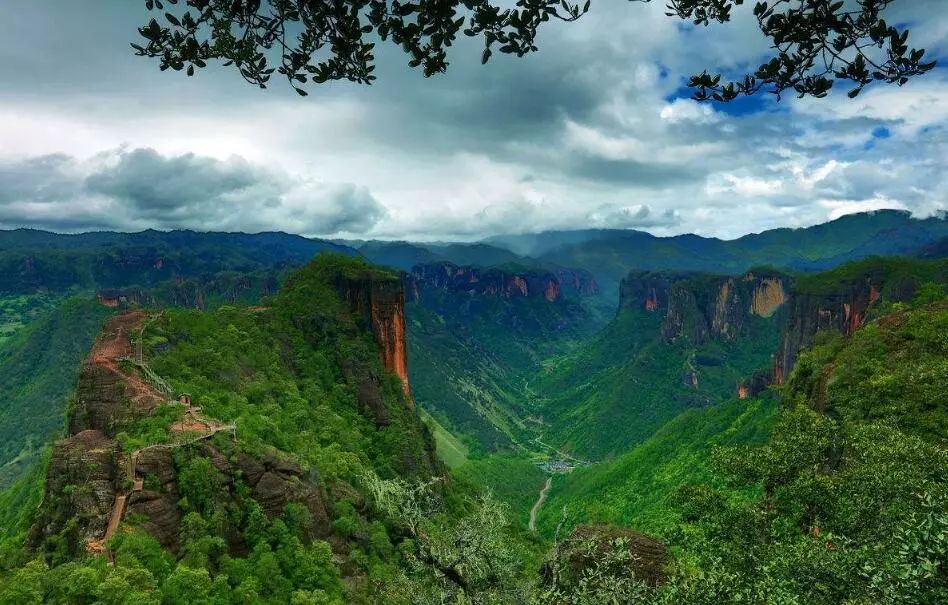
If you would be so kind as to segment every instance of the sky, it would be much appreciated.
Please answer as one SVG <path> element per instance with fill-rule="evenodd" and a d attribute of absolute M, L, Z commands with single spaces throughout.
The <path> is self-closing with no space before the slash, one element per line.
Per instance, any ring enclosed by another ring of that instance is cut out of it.
<path fill-rule="evenodd" d="M 592 0 L 590 13 L 575 23 L 551 23 L 540 31 L 537 53 L 520 58 L 496 55 L 486 67 L 480 63 L 481 40 L 462 40 L 451 49 L 448 73 L 425 79 L 398 48 L 380 42 L 376 85 L 335 83 L 309 88 L 309 97 L 300 97 L 279 79 L 266 91 L 247 85 L 235 71 L 213 66 L 192 78 L 158 70 L 157 61 L 134 56 L 129 45 L 150 16 L 140 0 L 6 0 L 0 25 L 0 228 L 28 227 L 60 231 L 178 229 L 252 232 L 278 230 L 310 236 L 424 240 L 475 240 L 492 235 L 586 228 L 635 228 L 661 235 L 688 233 L 729 238 L 776 227 L 813 225 L 852 212 L 885 208 L 907 209 L 922 217 L 948 210 L 948 61 L 904 87 L 873 85 L 852 102 L 841 88 L 825 99 L 756 97 L 728 107 L 691 101 L 686 78 L 705 69 L 739 74 L 758 65 L 768 46 L 750 18 L 751 6 L 736 9 L 733 24 L 696 28 L 665 15 L 665 4 Z M 912 25 L 912 43 L 948 60 L 948 15 L 940 0 L 897 0 L 887 21 Z"/>

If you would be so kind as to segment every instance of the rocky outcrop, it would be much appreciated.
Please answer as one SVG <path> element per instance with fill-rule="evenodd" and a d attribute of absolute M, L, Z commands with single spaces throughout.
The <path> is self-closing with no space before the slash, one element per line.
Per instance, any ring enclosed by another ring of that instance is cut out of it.
<path fill-rule="evenodd" d="M 776 278 L 764 278 L 756 281 L 752 296 L 751 308 L 750 310 L 752 314 L 762 317 L 769 317 L 773 315 L 779 307 L 786 303 L 788 297 L 784 288 L 784 284 L 783 280 Z M 749 274 L 744 278 L 747 280 L 755 281 L 753 274 Z"/>
<path fill-rule="evenodd" d="M 382 392 L 381 377 L 371 368 L 353 363 L 349 360 L 342 360 L 342 370 L 347 383 L 353 386 L 355 390 L 356 400 L 360 413 L 373 419 L 377 426 L 388 426 L 391 421 L 391 416 Z"/>
<path fill-rule="evenodd" d="M 848 336 L 863 325 L 872 307 L 881 297 L 884 279 L 866 275 L 847 282 L 839 282 L 830 290 L 814 292 L 796 292 L 791 301 L 789 315 L 774 362 L 773 379 L 776 384 L 782 384 L 794 367 L 800 351 L 812 344 L 817 333 L 821 331 L 839 332 Z M 890 288 L 887 298 L 893 302 L 909 300 L 914 296 L 915 287 L 905 283 L 902 287 Z"/>
<path fill-rule="evenodd" d="M 943 261 L 926 261 L 881 257 L 858 262 L 824 273 L 800 278 L 791 296 L 788 317 L 774 361 L 773 370 L 774 383 L 783 384 L 796 364 L 800 351 L 812 344 L 817 333 L 825 331 L 849 335 L 864 325 L 876 306 L 882 301 L 894 303 L 912 301 L 924 283 L 948 284 L 948 264 Z"/>
<path fill-rule="evenodd" d="M 544 298 L 551 303 L 562 299 L 561 282 L 555 273 L 541 270 L 516 272 L 495 268 L 483 268 L 471 266 L 458 266 L 451 263 L 444 262 L 415 266 L 406 277 L 407 287 L 417 302 L 425 289 L 445 290 L 474 297 L 478 296 L 508 298 Z M 590 285 L 589 278 L 584 280 L 576 273 L 572 277 L 578 288 L 594 288 L 598 291 L 598 286 Z"/>
<path fill-rule="evenodd" d="M 91 362 L 87 361 L 82 365 L 76 391 L 76 400 L 69 416 L 69 433 L 74 434 L 90 429 L 106 433 L 110 433 L 116 421 L 121 423 L 131 417 L 130 411 L 125 394 L 125 384 L 119 375 Z"/>
<path fill-rule="evenodd" d="M 368 273 L 355 277 L 339 275 L 336 280 L 337 290 L 350 307 L 352 311 L 372 332 L 379 347 L 382 364 L 385 369 L 397 375 L 401 380 L 409 406 L 413 405 L 411 395 L 408 375 L 405 318 L 405 290 L 401 280 L 394 276 L 383 276 L 376 273 Z"/>
<path fill-rule="evenodd" d="M 773 374 L 770 368 L 763 368 L 754 372 L 751 376 L 740 383 L 737 389 L 737 396 L 741 399 L 746 399 L 755 397 L 767 389 L 773 382 Z"/>
<path fill-rule="evenodd" d="M 316 474 L 307 472 L 297 464 L 276 456 L 254 456 L 241 452 L 229 456 L 208 443 L 196 444 L 194 454 L 208 459 L 224 480 L 224 487 L 232 498 L 238 497 L 236 487 L 238 479 L 245 485 L 251 497 L 259 503 L 269 517 L 278 517 L 289 502 L 303 504 L 311 515 L 313 537 L 323 537 L 329 534 L 330 528 L 325 491 Z M 142 519 L 142 527 L 151 534 L 166 548 L 177 552 L 182 514 L 179 505 L 180 497 L 177 486 L 177 469 L 171 447 L 157 447 L 141 452 L 136 463 L 136 475 L 144 480 L 144 490 L 130 494 L 127 515 L 139 515 Z M 240 544 L 232 544 L 232 548 L 239 548 Z"/>
<path fill-rule="evenodd" d="M 244 455 L 238 458 L 230 473 L 232 477 L 238 469 L 244 481 L 251 490 L 252 496 L 269 516 L 274 517 L 281 515 L 287 504 L 294 502 L 303 504 L 311 515 L 313 537 L 326 537 L 330 531 L 330 526 L 326 491 L 315 471 L 305 471 L 299 464 L 274 456 L 265 456 L 259 459 Z"/>
<path fill-rule="evenodd" d="M 709 331 L 707 317 L 699 308 L 697 299 L 693 290 L 681 284 L 676 284 L 669 289 L 667 295 L 668 305 L 662 325 L 662 335 L 667 340 L 674 340 L 678 338 L 684 338 L 689 342 L 697 345 L 706 342 L 709 337 Z"/>
<path fill-rule="evenodd" d="M 732 341 L 745 334 L 745 325 L 752 316 L 770 318 L 785 304 L 789 278 L 777 272 L 749 273 L 737 278 L 710 276 L 699 273 L 663 271 L 655 272 L 631 272 L 620 284 L 620 308 L 637 308 L 663 315 L 662 334 L 668 341 L 683 338 L 697 346 L 711 339 Z"/>
<path fill-rule="evenodd" d="M 142 491 L 132 493 L 129 498 L 127 513 L 139 515 L 143 518 L 142 526 L 166 548 L 177 552 L 180 529 L 181 513 L 178 504 L 179 498 L 176 486 L 176 471 L 172 448 L 152 448 L 143 451 L 137 456 L 135 474 L 144 480 L 145 485 Z"/>
<path fill-rule="evenodd" d="M 598 566 L 619 581 L 640 581 L 650 586 L 660 586 L 667 581 L 667 569 L 672 559 L 665 544 L 656 538 L 629 529 L 600 525 L 580 525 L 561 543 L 556 551 L 556 559 L 545 564 L 541 572 L 545 585 L 555 584 L 557 588 L 568 591 L 580 582 L 586 570 Z"/>
<path fill-rule="evenodd" d="M 63 544 L 71 555 L 76 556 L 83 552 L 87 541 L 103 534 L 108 523 L 109 515 L 123 476 L 118 444 L 100 431 L 91 429 L 82 431 L 57 443 L 53 450 L 47 472 L 44 503 L 39 516 L 31 531 L 29 542 L 40 549 L 55 548 L 57 543 Z"/>
<path fill-rule="evenodd" d="M 686 280 L 697 275 L 693 273 L 664 271 L 655 272 L 649 271 L 632 271 L 620 282 L 619 308 L 640 308 L 654 312 L 668 310 L 668 293 L 673 284 Z"/>

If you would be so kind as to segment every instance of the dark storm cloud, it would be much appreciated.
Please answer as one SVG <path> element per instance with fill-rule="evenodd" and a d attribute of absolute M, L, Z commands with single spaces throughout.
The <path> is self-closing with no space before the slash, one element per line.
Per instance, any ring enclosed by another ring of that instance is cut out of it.
<path fill-rule="evenodd" d="M 51 154 L 14 162 L 0 163 L 0 204 L 21 199 L 29 199 L 39 203 L 43 203 L 55 201 L 73 192 L 75 188 L 75 178 L 68 174 L 68 169 L 74 165 L 74 159 L 64 154 Z"/>
<path fill-rule="evenodd" d="M 361 233 L 371 228 L 385 216 L 385 209 L 366 188 L 346 183 L 326 184 L 297 179 L 261 168 L 239 158 L 223 161 L 193 154 L 163 155 L 152 149 L 142 148 L 129 150 L 122 149 L 100 154 L 86 162 L 61 154 L 0 163 L 0 223 L 9 226 L 34 225 L 65 231 L 96 227 L 123 229 L 144 227 L 246 230 L 286 229 L 305 234 Z"/>
<path fill-rule="evenodd" d="M 211 158 L 187 154 L 168 158 L 151 149 L 136 149 L 119 155 L 117 163 L 87 177 L 84 182 L 86 191 L 125 201 L 128 207 L 137 210 L 143 217 L 159 217 L 189 209 L 196 210 L 218 205 L 222 201 L 248 192 L 254 189 L 277 193 L 284 188 L 273 177 L 241 160 L 224 162 Z M 258 203 L 273 204 L 270 199 L 257 199 Z"/>
<path fill-rule="evenodd" d="M 653 186 L 661 186 L 697 180 L 705 177 L 708 171 L 699 165 L 671 164 L 646 162 L 629 159 L 614 159 L 598 157 L 583 157 L 565 162 L 564 168 L 570 175 L 584 179 L 622 185 Z"/>
<path fill-rule="evenodd" d="M 311 234 L 342 231 L 386 237 L 475 239 L 493 233 L 593 226 L 618 226 L 732 235 L 787 223 L 816 222 L 827 217 L 825 202 L 847 203 L 882 197 L 900 200 L 920 212 L 945 204 L 944 144 L 929 143 L 921 159 L 919 139 L 948 122 L 948 80 L 934 73 L 883 98 L 869 91 L 852 104 L 842 93 L 809 105 L 788 99 L 778 105 L 767 99 L 736 112 L 690 102 L 684 80 L 705 68 L 742 73 L 768 51 L 747 5 L 735 11 L 734 22 L 724 27 L 693 27 L 664 16 L 663 2 L 647 4 L 599 0 L 578 23 L 545 25 L 537 40 L 540 52 L 521 58 L 497 55 L 486 67 L 479 62 L 483 42 L 462 37 L 451 49 L 448 73 L 429 78 L 407 67 L 408 57 L 388 41 L 377 44 L 377 84 L 366 88 L 343 82 L 312 87 L 304 100 L 279 79 L 265 92 L 246 86 L 235 71 L 213 65 L 192 78 L 158 70 L 155 61 L 134 57 L 128 45 L 147 16 L 142 3 L 117 0 L 11 0 L 18 19 L 0 23 L 0 159 L 0 222 L 70 229 L 107 226 L 125 228 L 189 226 L 216 229 L 282 229 Z M 947 17 L 936 10 L 942 0 L 903 0 L 897 22 L 911 23 L 926 48 L 944 47 Z M 882 125 L 892 132 L 889 139 L 873 141 L 871 132 Z M 239 153 L 246 161 L 225 159 Z"/>

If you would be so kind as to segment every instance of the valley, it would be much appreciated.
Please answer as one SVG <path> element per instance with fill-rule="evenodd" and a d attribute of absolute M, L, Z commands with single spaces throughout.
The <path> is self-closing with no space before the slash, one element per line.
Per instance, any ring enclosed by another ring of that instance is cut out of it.
<path fill-rule="evenodd" d="M 538 605 L 545 590 L 577 590 L 579 579 L 547 573 L 589 549 L 629 562 L 608 570 L 610 582 L 639 592 L 639 603 L 771 602 L 770 595 L 830 605 L 843 594 L 872 599 L 908 589 L 887 571 L 939 546 L 942 533 L 918 534 L 913 518 L 942 524 L 946 419 L 944 348 L 948 263 L 935 252 L 945 233 L 944 220 L 914 221 L 897 212 L 845 219 L 796 234 L 812 248 L 784 248 L 789 234 L 770 232 L 732 242 L 671 238 L 639 259 L 628 251 L 628 234 L 588 233 L 465 244 L 334 242 L 213 234 L 218 250 L 187 259 L 182 250 L 206 246 L 196 234 L 99 235 L 91 239 L 24 233 L 3 237 L 38 242 L 24 253 L 7 243 L 5 261 L 21 268 L 3 292 L 18 304 L 15 327 L 0 345 L 0 382 L 9 394 L 0 405 L 0 428 L 9 434 L 0 469 L 0 601 L 39 564 L 51 571 L 47 594 L 56 594 L 73 568 L 100 580 L 134 568 L 152 579 L 125 594 L 167 592 L 194 572 L 207 600 L 236 592 L 290 602 L 298 594 L 328 603 L 427 602 L 439 594 L 513 602 L 528 589 Z M 90 270 L 51 277 L 39 269 L 63 254 Z M 919 551 L 891 550 L 889 533 L 874 531 L 869 523 L 898 529 Z M 871 586 L 853 576 L 853 560 L 881 575 Z M 625 271 L 604 264 L 599 255 L 612 246 Z M 505 560 L 503 572 L 457 561 Z M 812 579 L 811 572 L 832 576 L 839 593 Z M 739 553 L 780 563 L 761 569 Z M 936 590 L 937 581 L 922 579 L 917 590 Z"/>

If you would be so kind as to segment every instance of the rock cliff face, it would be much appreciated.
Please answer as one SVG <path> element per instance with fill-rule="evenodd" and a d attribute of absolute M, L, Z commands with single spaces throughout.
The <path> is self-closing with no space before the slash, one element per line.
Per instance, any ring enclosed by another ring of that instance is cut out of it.
<path fill-rule="evenodd" d="M 544 298 L 551 303 L 562 299 L 561 282 L 556 274 L 545 271 L 534 271 L 514 272 L 493 268 L 484 268 L 469 266 L 458 266 L 451 263 L 436 263 L 415 266 L 406 278 L 407 287 L 416 302 L 419 298 L 421 290 L 427 288 L 439 289 L 475 296 L 510 298 Z M 580 273 L 563 271 L 569 278 L 571 287 L 575 286 L 576 291 L 599 291 L 591 277 L 583 277 Z"/>
<path fill-rule="evenodd" d="M 788 318 L 774 362 L 773 377 L 775 383 L 782 384 L 794 367 L 800 351 L 813 343 L 815 335 L 821 331 L 838 332 L 847 335 L 851 334 L 865 323 L 867 317 L 874 305 L 883 297 L 890 302 L 908 301 L 914 297 L 919 283 L 917 279 L 889 276 L 877 271 L 868 270 L 863 273 L 833 283 L 831 287 L 812 291 L 805 289 L 795 292 L 790 302 Z"/>
<path fill-rule="evenodd" d="M 67 425 L 69 436 L 55 444 L 47 473 L 43 504 L 29 537 L 29 543 L 38 550 L 77 557 L 93 544 L 101 542 L 112 517 L 120 519 L 131 514 L 140 515 L 142 526 L 165 547 L 177 551 L 182 516 L 177 485 L 179 469 L 174 456 L 175 446 L 164 444 L 133 452 L 124 451 L 114 438 L 125 426 L 150 414 L 166 399 L 116 359 L 131 354 L 129 336 L 136 333 L 144 314 L 124 313 L 110 319 L 82 367 Z M 231 443 L 232 451 L 224 454 L 207 441 L 186 445 L 194 455 L 208 458 L 223 478 L 231 497 L 238 497 L 236 478 L 240 477 L 252 496 L 269 516 L 278 516 L 291 501 L 301 503 L 310 511 L 315 533 L 322 537 L 329 534 L 326 491 L 313 475 L 295 464 L 271 455 L 256 457 L 241 452 Z"/>
<path fill-rule="evenodd" d="M 340 295 L 349 305 L 351 310 L 372 332 L 379 347 L 382 364 L 385 369 L 396 374 L 401 380 L 409 405 L 413 406 L 408 375 L 405 318 L 405 289 L 402 281 L 395 277 L 380 277 L 373 275 L 350 277 L 340 275 L 335 282 Z"/>
<path fill-rule="evenodd" d="M 816 334 L 822 330 L 850 335 L 864 324 L 873 307 L 882 299 L 892 302 L 910 301 L 924 281 L 948 282 L 948 270 L 943 265 L 898 259 L 877 258 L 850 265 L 825 273 L 800 276 L 793 280 L 774 270 L 752 271 L 738 277 L 719 277 L 690 272 L 646 271 L 632 272 L 623 281 L 620 288 L 620 308 L 637 308 L 662 315 L 662 335 L 669 341 L 681 339 L 698 346 L 710 340 L 733 341 L 745 333 L 745 325 L 751 317 L 769 318 L 780 312 L 780 343 L 773 356 L 772 369 L 750 376 L 736 388 L 739 396 L 753 397 L 771 382 L 782 384 L 794 366 L 800 351 L 812 344 Z"/>
<path fill-rule="evenodd" d="M 696 345 L 702 344 L 710 339 L 733 341 L 745 333 L 744 327 L 750 316 L 771 317 L 786 303 L 789 278 L 777 272 L 749 273 L 739 277 L 719 277 L 687 272 L 632 272 L 622 282 L 620 288 L 620 308 L 638 308 L 663 315 L 662 334 L 668 340 L 684 339 Z"/>
<path fill-rule="evenodd" d="M 565 290 L 577 293 L 582 296 L 594 296 L 600 294 L 600 289 L 598 284 L 590 272 L 582 269 L 578 269 L 559 267 L 553 271 L 561 286 Z"/>
<path fill-rule="evenodd" d="M 783 280 L 771 277 L 761 279 L 756 285 L 753 294 L 751 306 L 751 312 L 756 315 L 763 317 L 769 317 L 774 314 L 779 307 L 786 303 L 788 297 L 785 289 Z M 753 274 L 749 274 L 743 279 L 753 281 L 757 278 Z"/>
<path fill-rule="evenodd" d="M 269 517 L 279 516 L 287 504 L 294 502 L 304 504 L 313 521 L 313 537 L 326 537 L 331 529 L 327 507 L 328 497 L 322 486 L 295 463 L 268 455 L 257 457 L 241 452 L 224 452 L 209 443 L 200 443 L 195 446 L 197 454 L 208 459 L 224 480 L 223 489 L 234 495 L 238 476 L 252 498 L 259 503 Z M 148 487 L 130 495 L 127 514 L 138 514 L 144 518 L 142 526 L 166 548 L 177 552 L 182 514 L 178 505 L 179 497 L 176 480 L 178 471 L 171 448 L 156 448 L 142 452 L 135 467 L 139 475 L 148 479 Z M 230 548 L 239 549 L 242 545 L 233 541 Z"/>
<path fill-rule="evenodd" d="M 51 457 L 46 477 L 44 505 L 32 529 L 29 540 L 32 545 L 39 546 L 47 536 L 61 536 L 59 542 L 70 556 L 77 556 L 82 553 L 85 543 L 105 532 L 113 502 L 121 485 L 122 473 L 119 460 L 119 445 L 98 430 L 83 430 L 57 443 Z"/>
<path fill-rule="evenodd" d="M 628 551 L 628 560 L 622 572 L 616 571 L 612 573 L 624 573 L 628 579 L 634 578 L 651 586 L 660 586 L 667 581 L 667 566 L 671 561 L 671 556 L 665 544 L 659 539 L 629 529 L 600 525 L 579 525 L 560 545 L 556 552 L 556 560 L 545 564 L 541 570 L 544 583 L 563 590 L 570 590 L 578 585 L 586 572 L 593 568 L 609 555 L 614 554 L 618 544 Z M 558 571 L 557 575 L 553 574 L 554 563 Z"/>

